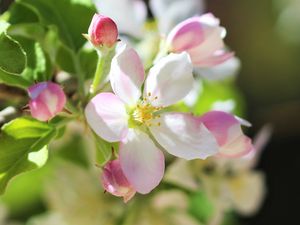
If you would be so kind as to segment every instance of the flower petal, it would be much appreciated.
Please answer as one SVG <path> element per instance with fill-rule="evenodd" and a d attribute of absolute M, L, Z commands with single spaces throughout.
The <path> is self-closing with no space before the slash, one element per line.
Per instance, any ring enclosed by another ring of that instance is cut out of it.
<path fill-rule="evenodd" d="M 207 129 L 204 125 L 199 122 L 198 118 L 193 116 L 189 114 L 179 113 L 166 113 L 161 116 L 161 118 L 157 119 L 156 124 L 160 123 L 159 126 L 154 125 L 149 128 L 152 134 L 161 146 L 165 148 L 170 154 L 189 160 L 194 159 L 204 159 L 217 153 L 218 153 L 218 146 L 215 138 Z"/>
<path fill-rule="evenodd" d="M 222 37 L 222 33 L 224 32 L 224 28 L 218 27 L 210 27 L 205 30 L 205 40 L 199 45 L 198 46 L 188 50 L 189 55 L 190 54 L 192 61 L 194 65 L 198 66 L 197 63 L 200 62 L 209 58 L 217 51 L 224 48 L 224 43 Z M 199 64 L 199 66 L 203 66 L 200 63 Z"/>
<path fill-rule="evenodd" d="M 94 131 L 99 136 L 107 141 L 111 142 L 120 141 L 124 137 L 125 137 L 128 131 L 128 116 L 125 107 L 124 103 L 115 95 L 111 93 L 100 93 L 93 98 L 88 104 L 85 109 L 85 114 L 87 121 L 90 126 Z"/>
<path fill-rule="evenodd" d="M 123 197 L 125 203 L 127 202 L 134 196 L 136 192 L 128 181 L 123 172 L 120 164 L 119 159 L 116 159 L 107 163 L 103 169 L 103 172 L 101 178 L 102 184 L 105 190 L 113 195 L 120 197 Z"/>
<path fill-rule="evenodd" d="M 229 77 L 233 77 L 237 75 L 240 69 L 241 65 L 241 64 L 240 60 L 236 57 L 233 57 L 218 65 L 212 67 L 206 68 L 198 68 L 196 69 L 196 73 L 208 80 L 223 80 Z"/>
<path fill-rule="evenodd" d="M 141 87 L 143 83 L 145 76 L 143 65 L 138 55 L 134 49 L 125 45 L 121 46 L 111 63 L 110 80 L 112 88 L 116 95 L 126 103 L 130 105 L 134 105 L 137 101 L 141 95 Z"/>
<path fill-rule="evenodd" d="M 197 61 L 195 59 L 193 63 L 199 67 L 212 67 L 223 63 L 230 59 L 234 56 L 234 53 L 232 52 L 226 52 L 222 50 L 221 49 L 221 53 L 216 53 L 213 55 L 205 59 Z"/>
<path fill-rule="evenodd" d="M 204 32 L 203 28 L 199 22 L 199 17 L 193 17 L 191 18 L 186 20 L 178 24 L 170 33 L 167 38 L 167 43 L 173 44 L 172 45 L 172 51 L 177 52 L 185 51 L 186 50 L 197 46 L 203 42 L 204 40 Z"/>
<path fill-rule="evenodd" d="M 130 129 L 127 137 L 120 144 L 120 149 L 119 154 L 121 166 L 124 173 L 128 180 L 137 192 L 144 194 L 148 193 L 158 185 L 162 178 L 164 173 L 164 156 L 162 152 L 156 147 L 152 141 L 146 134 L 141 132 L 137 130 Z"/>
<path fill-rule="evenodd" d="M 192 88 L 194 81 L 192 71 L 193 68 L 187 53 L 182 53 L 180 54 L 171 54 L 163 58 L 156 64 L 152 67 L 146 80 L 145 85 L 144 96 L 149 96 L 149 92 L 151 95 L 150 100 L 154 106 L 168 106 L 177 102 L 187 95 Z"/>
<path fill-rule="evenodd" d="M 225 112 L 219 111 L 212 111 L 203 115 L 200 119 L 209 131 L 213 133 L 217 140 L 220 147 L 220 155 L 228 157 L 239 157 L 246 154 L 253 149 L 252 142 L 251 144 L 251 139 L 244 135 L 241 129 L 241 125 L 239 121 L 232 115 Z"/>

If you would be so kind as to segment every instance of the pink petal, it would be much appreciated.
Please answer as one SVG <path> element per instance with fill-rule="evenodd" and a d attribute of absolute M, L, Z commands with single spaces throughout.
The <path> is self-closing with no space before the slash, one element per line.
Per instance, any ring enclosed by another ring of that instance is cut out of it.
<path fill-rule="evenodd" d="M 88 123 L 95 133 L 99 136 L 107 141 L 112 142 L 120 141 L 124 137 L 125 137 L 128 131 L 128 117 L 124 103 L 115 95 L 111 93 L 100 93 L 93 98 L 88 104 L 85 109 L 85 115 Z"/>
<path fill-rule="evenodd" d="M 103 172 L 101 178 L 102 183 L 105 190 L 113 195 L 120 197 L 123 197 L 125 203 L 131 199 L 135 194 L 136 192 L 127 179 L 122 171 L 119 159 L 117 159 L 107 163 L 103 169 Z"/>
<path fill-rule="evenodd" d="M 178 24 L 170 33 L 167 38 L 167 43 L 171 44 L 172 51 L 177 52 L 185 51 L 186 50 L 197 46 L 204 41 L 204 33 L 202 25 L 199 22 L 199 17 L 194 17 L 189 19 L 188 19 Z"/>
<path fill-rule="evenodd" d="M 215 54 L 210 57 L 206 58 L 207 59 L 199 60 L 200 61 L 194 60 L 193 64 L 194 63 L 197 67 L 212 67 L 221 64 L 230 59 L 234 56 L 234 53 L 232 52 L 223 52 L 220 54 Z"/>
<path fill-rule="evenodd" d="M 217 153 L 218 153 L 218 145 L 215 138 L 199 120 L 198 118 L 191 115 L 192 114 L 176 113 L 167 113 L 162 115 L 160 119 L 157 119 L 153 125 L 149 128 L 152 134 L 159 144 L 167 150 L 171 154 L 188 160 L 195 159 L 204 159 Z"/>
<path fill-rule="evenodd" d="M 128 134 L 127 138 L 123 140 L 120 144 L 120 149 L 119 154 L 121 166 L 124 173 L 128 180 L 132 185 L 136 191 L 142 194 L 147 194 L 159 184 L 163 176 L 164 172 L 164 156 L 162 152 L 156 147 L 152 141 L 146 134 L 136 130 L 131 129 Z"/>
<path fill-rule="evenodd" d="M 186 96 L 192 88 L 194 81 L 192 71 L 192 65 L 188 56 L 187 53 L 183 53 L 179 54 L 171 54 L 163 58 L 156 64 L 152 67 L 147 78 L 145 83 L 144 96 L 146 97 L 148 96 L 152 102 L 152 105 L 157 106 L 168 106 L 177 102 Z"/>
<path fill-rule="evenodd" d="M 64 107 L 66 102 L 66 97 L 62 89 L 58 84 L 51 82 L 42 82 L 35 84 L 28 88 L 28 93 L 31 99 L 29 102 L 29 106 L 33 117 L 42 121 L 46 121 L 50 119 L 63 110 Z"/>
<path fill-rule="evenodd" d="M 224 44 L 223 40 L 221 36 L 224 31 L 224 29 L 220 27 L 211 27 L 205 31 L 205 40 L 199 45 L 195 47 L 188 50 L 188 54 L 189 53 L 192 60 L 193 64 L 197 66 L 197 62 L 204 60 L 213 56 L 215 52 L 224 48 Z"/>
<path fill-rule="evenodd" d="M 130 105 L 134 105 L 137 101 L 141 95 L 141 87 L 144 81 L 145 76 L 144 69 L 142 62 L 135 50 L 123 44 L 120 48 L 117 53 L 113 59 L 111 64 L 110 79 L 111 84 L 112 88 L 116 95 L 126 103 Z"/>
<path fill-rule="evenodd" d="M 225 112 L 217 111 L 212 111 L 203 115 L 200 120 L 206 127 L 215 137 L 220 147 L 220 155 L 228 157 L 239 157 L 246 154 L 253 149 L 252 142 L 251 144 L 251 139 L 244 135 L 241 129 L 240 122 L 232 115 Z"/>
<path fill-rule="evenodd" d="M 46 121 L 52 118 L 53 116 L 53 114 L 49 111 L 47 106 L 43 101 L 39 100 L 33 100 L 29 101 L 29 106 L 32 117 L 37 119 L 41 121 Z"/>

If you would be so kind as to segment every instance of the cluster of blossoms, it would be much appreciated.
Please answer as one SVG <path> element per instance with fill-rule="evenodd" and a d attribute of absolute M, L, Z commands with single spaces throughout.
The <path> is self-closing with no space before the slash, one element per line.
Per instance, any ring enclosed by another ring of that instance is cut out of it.
<path fill-rule="evenodd" d="M 245 121 L 226 112 L 218 111 L 211 111 L 201 116 L 196 116 L 191 113 L 176 112 L 176 104 L 182 100 L 193 89 L 194 81 L 193 71 L 198 68 L 207 68 L 217 66 L 232 58 L 234 54 L 226 50 L 224 45 L 225 29 L 220 26 L 220 21 L 211 14 L 207 14 L 190 18 L 180 23 L 171 30 L 163 42 L 161 54 L 156 59 L 149 71 L 145 71 L 142 61 L 136 51 L 128 44 L 118 41 L 118 29 L 116 23 L 110 18 L 96 14 L 93 18 L 86 37 L 99 53 L 104 52 L 103 57 L 110 51 L 117 51 L 110 62 L 110 71 L 108 76 L 112 91 L 96 93 L 85 107 L 85 115 L 88 125 L 99 137 L 108 142 L 119 142 L 119 149 L 116 158 L 110 161 L 103 167 L 102 180 L 105 190 L 114 195 L 123 197 L 125 202 L 131 199 L 137 193 L 146 194 L 153 190 L 160 182 L 164 176 L 165 164 L 163 149 L 174 156 L 187 160 L 200 159 L 204 160 L 208 157 L 240 157 L 254 150 L 250 139 L 242 133 L 241 125 L 248 125 Z M 27 90 L 31 99 L 29 104 L 32 116 L 42 121 L 47 121 L 63 110 L 66 102 L 66 97 L 61 88 L 57 84 L 50 82 L 43 82 L 34 85 Z"/>

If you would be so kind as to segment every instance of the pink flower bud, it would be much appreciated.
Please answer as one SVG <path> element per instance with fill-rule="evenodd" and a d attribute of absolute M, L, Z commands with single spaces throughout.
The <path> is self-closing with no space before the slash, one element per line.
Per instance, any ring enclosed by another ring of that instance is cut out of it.
<path fill-rule="evenodd" d="M 118 31 L 117 26 L 113 20 L 111 18 L 97 14 L 95 14 L 92 20 L 88 30 L 88 38 L 94 46 L 98 47 L 101 46 L 111 47 L 117 42 L 118 36 Z"/>
<path fill-rule="evenodd" d="M 101 178 L 103 186 L 105 190 L 113 195 L 120 197 L 123 197 L 125 203 L 129 201 L 135 194 L 136 192 L 134 188 L 131 185 L 125 176 L 121 168 L 120 161 L 117 159 L 107 163 L 104 168 L 103 173 Z"/>
<path fill-rule="evenodd" d="M 215 66 L 222 63 L 234 56 L 233 52 L 226 52 L 224 49 L 224 45 L 223 38 L 225 37 L 226 31 L 224 28 L 219 25 L 220 24 L 219 19 L 215 18 L 213 14 L 208 13 L 201 16 L 193 17 L 186 20 L 180 23 L 172 29 L 167 38 L 167 43 L 169 47 L 171 52 L 179 53 L 185 51 L 190 55 L 193 65 L 197 67 L 210 67 Z"/>
<path fill-rule="evenodd" d="M 41 121 L 48 121 L 58 113 L 62 111 L 66 102 L 66 97 L 62 89 L 59 85 L 52 82 L 40 82 L 28 88 L 28 93 L 30 97 L 29 106 L 31 113 L 32 117 L 33 117 Z"/>

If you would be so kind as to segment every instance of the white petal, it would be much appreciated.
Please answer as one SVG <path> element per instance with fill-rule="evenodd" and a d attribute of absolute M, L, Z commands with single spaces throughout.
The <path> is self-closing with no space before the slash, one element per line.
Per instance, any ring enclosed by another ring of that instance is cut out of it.
<path fill-rule="evenodd" d="M 217 153 L 218 153 L 218 146 L 217 142 L 215 138 L 202 123 L 198 121 L 197 117 L 195 117 L 189 114 L 179 113 L 168 113 L 161 115 L 163 116 L 155 121 L 156 125 L 160 121 L 160 126 L 153 125 L 149 128 L 152 134 L 161 146 L 165 148 L 170 154 L 189 160 L 194 159 L 204 159 Z"/>
<path fill-rule="evenodd" d="M 232 57 L 232 58 L 218 65 L 212 67 L 202 68 L 196 68 L 196 73 L 208 80 L 223 80 L 227 78 L 236 76 L 239 72 L 240 70 L 241 64 L 240 60 L 236 57 Z"/>
<path fill-rule="evenodd" d="M 115 95 L 111 93 L 102 93 L 95 96 L 88 104 L 85 109 L 85 115 L 88 123 L 97 135 L 106 140 L 110 142 L 120 141 L 127 134 L 128 130 L 128 116 L 125 107 L 124 103 Z"/>
<path fill-rule="evenodd" d="M 134 105 L 141 95 L 141 87 L 143 83 L 145 76 L 143 65 L 138 55 L 134 49 L 124 44 L 124 45 L 119 48 L 118 52 L 113 59 L 111 65 L 111 70 L 109 75 L 112 88 L 117 96 L 125 102 L 130 105 Z"/>
<path fill-rule="evenodd" d="M 120 144 L 120 151 L 119 151 L 121 167 L 126 177 L 131 184 L 137 192 L 144 194 L 148 193 L 158 185 L 162 178 L 164 173 L 164 156 L 162 152 L 157 148 L 149 137 L 144 133 L 137 130 L 130 129 L 127 137 Z"/>
<path fill-rule="evenodd" d="M 149 92 L 151 95 L 150 100 L 152 100 L 152 105 L 157 106 L 168 106 L 177 102 L 186 96 L 192 88 L 194 81 L 192 71 L 193 68 L 187 53 L 182 53 L 180 54 L 171 54 L 163 58 L 156 64 L 152 67 L 146 80 L 145 85 L 144 96 L 147 96 Z"/>

